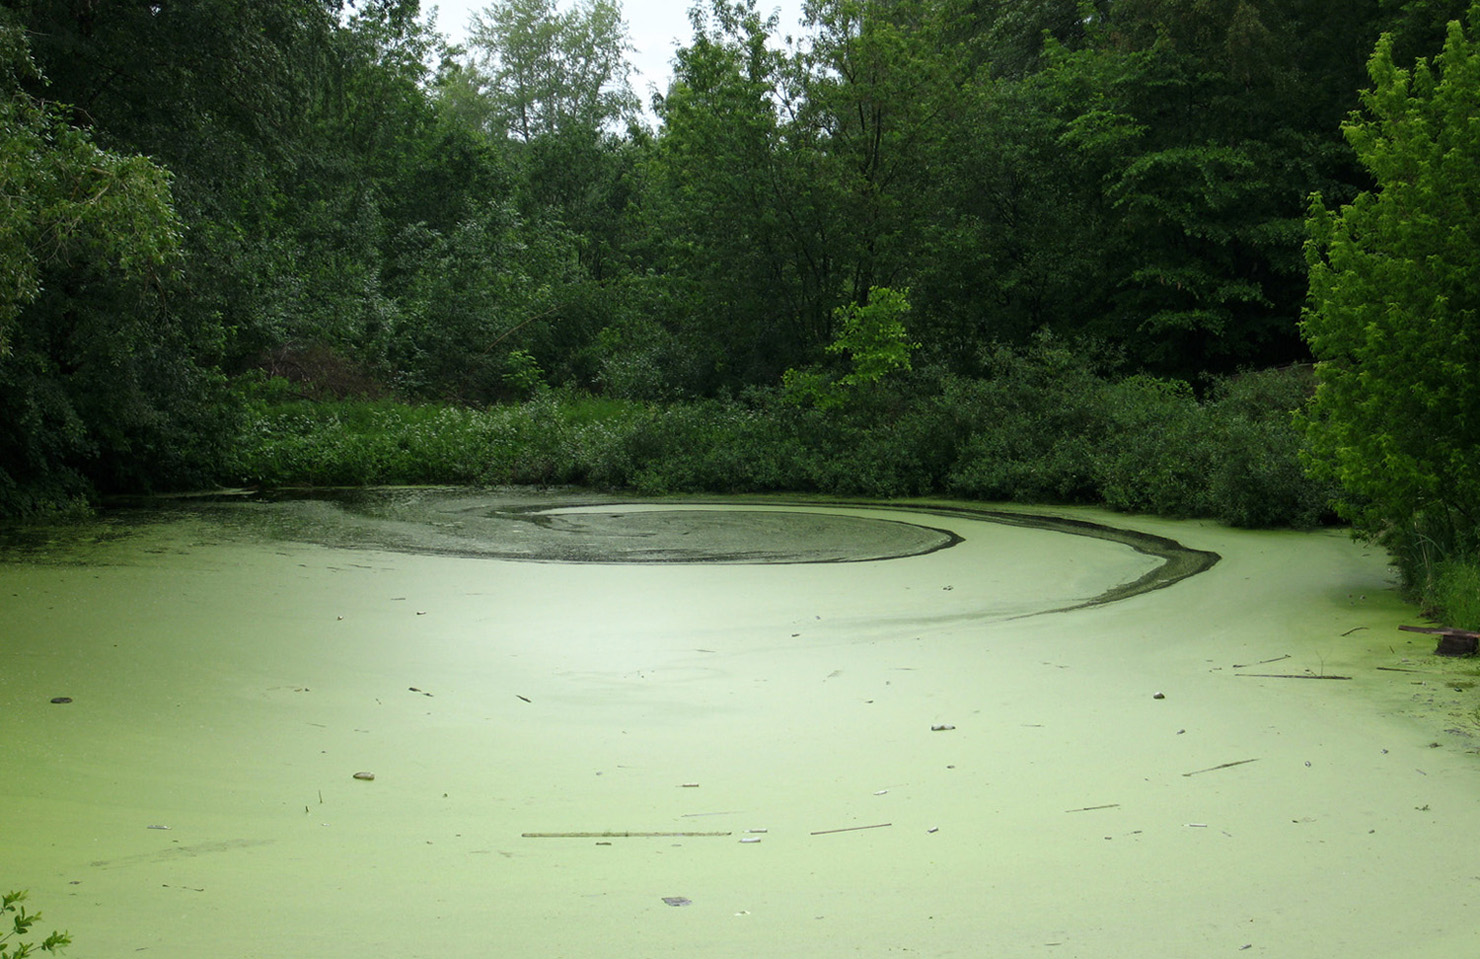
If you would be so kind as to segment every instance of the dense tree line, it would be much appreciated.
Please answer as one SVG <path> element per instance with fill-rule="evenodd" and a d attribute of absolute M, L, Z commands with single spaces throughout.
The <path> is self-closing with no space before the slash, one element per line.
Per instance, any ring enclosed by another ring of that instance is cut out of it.
<path fill-rule="evenodd" d="M 1311 361 L 1299 322 L 1308 287 L 1307 198 L 1337 209 L 1384 186 L 1384 176 L 1343 133 L 1379 35 L 1395 71 L 1438 52 L 1469 0 L 811 0 L 802 24 L 782 26 L 754 0 L 700 0 L 691 12 L 692 38 L 675 53 L 673 82 L 644 112 L 630 87 L 626 34 L 616 0 L 497 0 L 476 21 L 462 50 L 421 24 L 417 0 L 4 0 L 0 20 L 5 106 L 0 254 L 0 512 L 23 512 L 90 491 L 176 487 L 226 478 L 249 384 L 278 375 L 308 395 L 363 395 L 486 406 L 559 389 L 635 402 L 750 396 L 757 408 L 832 409 L 861 421 L 970 392 L 1019 368 L 1002 357 L 1068 342 L 1097 371 L 1215 397 L 1211 377 Z"/>

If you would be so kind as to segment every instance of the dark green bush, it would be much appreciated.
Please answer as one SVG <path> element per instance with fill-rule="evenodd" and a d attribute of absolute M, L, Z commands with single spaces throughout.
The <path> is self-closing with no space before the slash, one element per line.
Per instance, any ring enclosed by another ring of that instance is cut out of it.
<path fill-rule="evenodd" d="M 1108 382 L 1097 372 L 1088 347 L 1073 349 L 1045 337 L 1024 351 L 999 350 L 990 358 L 988 379 L 955 383 L 949 390 L 957 413 L 973 425 L 948 479 L 948 491 L 971 498 L 1090 503 L 1098 498 L 1094 473 L 1096 452 L 1109 425 L 1103 395 Z"/>
<path fill-rule="evenodd" d="M 1331 503 L 1338 492 L 1331 484 L 1308 477 L 1301 461 L 1306 438 L 1295 422 L 1295 414 L 1310 400 L 1315 382 L 1308 366 L 1243 374 L 1220 382 L 1207 406 L 1214 432 L 1211 442 L 1217 454 L 1210 475 L 1211 515 L 1232 525 L 1250 527 L 1284 526 L 1311 527 L 1331 518 Z"/>
<path fill-rule="evenodd" d="M 1217 457 L 1208 411 L 1198 403 L 1185 383 L 1134 376 L 1108 387 L 1103 395 L 1111 423 L 1096 459 L 1096 475 L 1102 500 L 1113 509 L 1176 516 L 1207 516 L 1213 508 L 1208 479 Z"/>

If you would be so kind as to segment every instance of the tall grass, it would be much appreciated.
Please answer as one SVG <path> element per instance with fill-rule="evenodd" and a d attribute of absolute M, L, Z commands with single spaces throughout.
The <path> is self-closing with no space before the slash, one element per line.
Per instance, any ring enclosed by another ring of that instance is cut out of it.
<path fill-rule="evenodd" d="M 1431 585 L 1422 598 L 1425 607 L 1431 615 L 1448 625 L 1461 629 L 1480 630 L 1480 557 L 1454 557 L 1439 561 Z"/>
<path fill-rule="evenodd" d="M 1480 630 L 1480 531 L 1469 518 L 1436 507 L 1415 514 L 1408 522 L 1385 529 L 1377 539 L 1388 550 L 1400 575 L 1404 591 L 1434 619 L 1457 628 Z"/>

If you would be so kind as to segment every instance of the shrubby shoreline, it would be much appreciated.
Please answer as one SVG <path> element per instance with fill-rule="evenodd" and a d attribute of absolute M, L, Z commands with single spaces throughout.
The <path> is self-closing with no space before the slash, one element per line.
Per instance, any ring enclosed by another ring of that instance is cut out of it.
<path fill-rule="evenodd" d="M 1206 518 L 1238 527 L 1308 529 L 1340 524 L 1335 505 L 1343 491 L 1306 470 L 1306 436 L 1299 419 L 1315 388 L 1311 367 L 1296 365 L 1207 380 L 1199 391 L 1182 381 L 1098 369 L 1086 350 L 1043 339 L 1029 348 L 998 350 L 981 378 L 923 370 L 902 371 L 827 405 L 780 385 L 720 397 L 656 400 L 612 398 L 564 388 L 539 387 L 526 401 L 484 407 L 335 394 L 312 382 L 257 374 L 235 382 L 232 425 L 216 438 L 216 455 L 192 474 L 201 488 L 363 487 L 388 485 L 571 486 L 644 495 L 786 493 L 868 498 L 941 497 L 980 502 L 1091 506 L 1171 518 Z M 1480 563 L 1465 555 L 1434 555 L 1420 535 L 1374 537 L 1391 551 L 1407 595 L 1436 620 L 1467 628 L 1480 627 Z M 98 495 L 150 492 L 128 484 L 100 490 L 78 485 L 51 499 L 38 492 L 27 509 L 6 510 L 19 519 L 86 513 Z"/>
<path fill-rule="evenodd" d="M 624 84 L 625 39 L 609 3 L 566 12 L 532 1 L 463 50 L 416 18 L 411 0 L 359 5 L 233 0 L 226 18 L 213 5 L 29 4 L 0 9 L 0 181 L 12 199 L 0 268 L 0 518 L 85 513 L 98 496 L 246 484 L 557 483 L 654 493 L 778 491 L 1084 504 L 1255 527 L 1307 527 L 1342 519 L 1391 552 L 1411 593 L 1451 623 L 1480 626 L 1480 358 L 1474 328 L 1480 140 L 1471 116 L 1480 83 L 1480 1 L 1395 0 L 1333 15 L 1322 6 L 1223 0 L 1224 17 L 1197 6 L 1155 3 L 818 4 L 796 51 L 771 44 L 781 26 L 748 1 L 700 3 L 650 127 Z M 487 66 L 538 46 L 541 83 L 505 85 Z M 592 42 L 607 52 L 607 72 L 585 70 Z"/>
<path fill-rule="evenodd" d="M 1181 381 L 1095 372 L 1068 349 L 1041 344 L 996 355 L 988 379 L 912 372 L 823 410 L 779 388 L 751 389 L 738 396 L 658 402 L 607 398 L 558 389 L 541 390 L 525 402 L 481 408 L 380 399 L 303 399 L 294 384 L 271 378 L 240 386 L 245 414 L 229 457 L 215 479 L 224 486 L 561 485 L 653 495 L 787 492 L 875 498 L 941 496 L 973 501 L 1084 505 L 1177 518 L 1207 518 L 1239 527 L 1310 529 L 1339 523 L 1333 504 L 1342 491 L 1304 469 L 1305 438 L 1297 419 L 1315 384 L 1309 366 L 1246 373 L 1210 382 L 1200 394 Z M 1387 537 L 1408 595 L 1430 615 L 1452 625 L 1480 628 L 1480 564 L 1465 556 L 1431 557 Z"/>
<path fill-rule="evenodd" d="M 268 382 L 255 388 L 237 445 L 219 480 L 235 486 L 434 484 L 587 486 L 648 494 L 786 492 L 878 497 L 942 495 L 971 500 L 1093 505 L 1174 517 L 1206 517 L 1238 526 L 1310 528 L 1335 520 L 1329 506 L 1334 490 L 1307 477 L 1300 464 L 1301 438 L 1292 417 L 1309 385 L 1309 370 L 1298 368 L 1247 375 L 1217 384 L 1208 398 L 1198 398 L 1184 384 L 1141 377 L 1116 380 L 1053 365 L 1057 356 L 1014 355 L 1012 375 L 986 380 L 947 377 L 878 391 L 837 410 L 796 404 L 783 390 L 751 390 L 738 397 L 660 403 L 607 399 L 550 389 L 525 402 L 482 409 L 384 400 L 300 400 L 288 398 L 288 384 Z"/>

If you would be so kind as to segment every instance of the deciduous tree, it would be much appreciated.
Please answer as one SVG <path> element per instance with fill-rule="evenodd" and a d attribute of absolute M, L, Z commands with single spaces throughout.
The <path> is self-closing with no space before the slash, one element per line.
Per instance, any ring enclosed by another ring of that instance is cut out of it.
<path fill-rule="evenodd" d="M 580 0 L 562 12 L 553 0 L 501 0 L 475 16 L 469 42 L 476 65 L 485 78 L 485 90 L 510 134 L 526 142 L 573 126 L 586 129 L 618 128 L 635 113 L 638 104 L 630 84 L 631 67 L 625 56 L 631 48 L 617 0 Z"/>
<path fill-rule="evenodd" d="M 1450 21 L 1442 52 L 1407 69 L 1394 62 L 1394 36 L 1384 35 L 1368 65 L 1374 87 L 1363 95 L 1364 113 L 1345 124 L 1343 130 L 1377 186 L 1334 211 L 1316 197 L 1309 216 L 1310 297 L 1302 328 L 1317 358 L 1318 390 L 1307 422 L 1316 468 L 1337 479 L 1349 494 L 1343 509 L 1368 535 L 1404 536 L 1420 530 L 1440 547 L 1474 548 L 1480 521 L 1480 116 L 1480 2 L 1471 6 L 1466 22 Z"/>
<path fill-rule="evenodd" d="M 29 57 L 24 32 L 7 11 L 0 11 L 0 411 L 0 513 L 27 513 L 89 495 L 94 487 L 170 485 L 199 479 L 219 445 L 219 418 L 209 408 L 211 380 L 193 362 L 201 334 L 169 309 L 169 295 L 174 289 L 179 235 L 166 172 L 145 157 L 101 148 L 87 131 L 73 125 L 65 108 L 31 93 L 47 83 Z"/>

